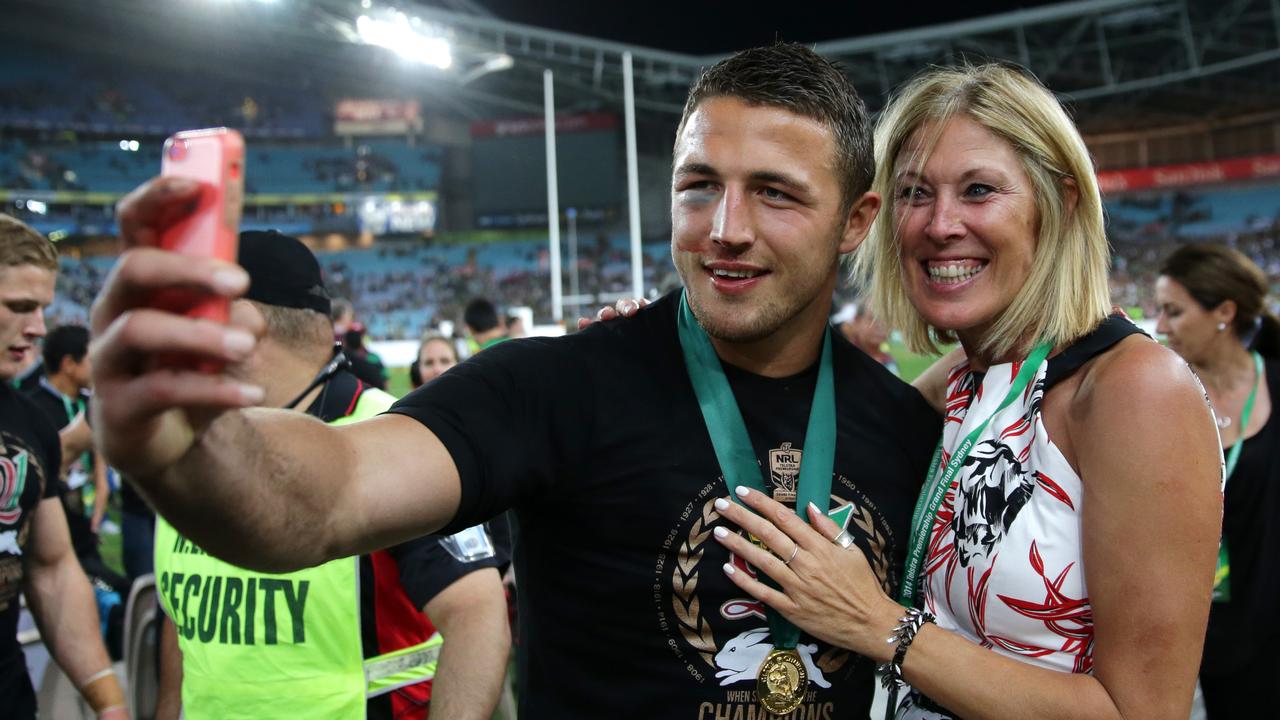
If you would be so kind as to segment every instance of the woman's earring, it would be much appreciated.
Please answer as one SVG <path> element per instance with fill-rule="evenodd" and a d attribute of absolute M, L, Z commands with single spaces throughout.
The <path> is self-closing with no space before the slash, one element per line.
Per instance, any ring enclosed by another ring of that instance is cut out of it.
<path fill-rule="evenodd" d="M 1225 322 L 1220 322 L 1217 326 L 1217 330 L 1220 332 L 1225 331 L 1225 330 L 1227 326 Z"/>

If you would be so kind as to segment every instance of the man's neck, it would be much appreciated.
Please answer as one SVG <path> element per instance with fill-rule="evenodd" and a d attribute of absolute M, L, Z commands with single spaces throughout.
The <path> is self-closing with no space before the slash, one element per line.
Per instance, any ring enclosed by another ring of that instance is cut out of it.
<path fill-rule="evenodd" d="M 473 334 L 473 338 L 477 345 L 482 347 L 493 340 L 505 337 L 505 330 L 502 328 L 495 328 L 488 331 Z"/>
<path fill-rule="evenodd" d="M 58 374 L 49 376 L 48 380 L 51 386 L 67 398 L 74 399 L 79 395 L 81 389 L 76 382 L 61 372 Z"/>
<path fill-rule="evenodd" d="M 265 388 L 264 407 L 280 408 L 291 401 L 311 383 L 324 368 L 327 363 L 326 359 L 300 357 L 294 353 L 283 350 L 272 354 L 270 359 L 260 367 L 266 368 L 271 377 L 257 379 Z M 304 412 L 323 387 L 319 386 L 310 391 L 293 408 Z"/>
<path fill-rule="evenodd" d="M 779 378 L 794 375 L 810 367 L 818 358 L 830 308 L 829 302 L 818 302 L 791 319 L 771 335 L 754 341 L 744 342 L 729 341 L 711 337 L 712 344 L 721 360 L 741 369 L 761 376 Z"/>

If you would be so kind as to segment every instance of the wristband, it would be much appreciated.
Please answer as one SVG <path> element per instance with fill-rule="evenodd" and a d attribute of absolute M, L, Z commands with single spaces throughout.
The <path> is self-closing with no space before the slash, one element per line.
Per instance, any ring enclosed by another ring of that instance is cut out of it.
<path fill-rule="evenodd" d="M 97 720 L 128 720 L 129 716 L 126 706 L 122 704 L 117 704 L 103 709 L 97 713 Z"/>
<path fill-rule="evenodd" d="M 90 676 L 81 686 L 79 690 L 82 697 L 96 713 L 100 715 L 116 708 L 125 709 L 125 697 L 114 671 L 111 667 Z"/>
<path fill-rule="evenodd" d="M 897 644 L 892 660 L 879 666 L 878 670 L 882 673 L 881 683 L 886 690 L 896 690 L 906 685 L 902 675 L 902 665 L 907 651 L 923 624 L 936 622 L 933 615 L 915 608 L 907 608 L 904 614 L 886 642 L 892 644 Z"/>

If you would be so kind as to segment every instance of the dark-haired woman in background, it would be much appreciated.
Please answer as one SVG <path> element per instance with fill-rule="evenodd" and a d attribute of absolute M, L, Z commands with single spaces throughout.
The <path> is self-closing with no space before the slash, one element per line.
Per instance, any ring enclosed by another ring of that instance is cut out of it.
<path fill-rule="evenodd" d="M 1280 554 L 1280 425 L 1272 417 L 1272 388 L 1280 386 L 1280 322 L 1266 309 L 1267 275 L 1240 252 L 1221 245 L 1185 245 L 1164 261 L 1155 289 L 1160 312 L 1157 329 L 1200 376 L 1215 409 L 1228 468 L 1222 546 L 1200 677 L 1208 718 L 1248 717 L 1258 698 L 1269 694 L 1280 677 L 1280 655 L 1275 648 L 1280 639 L 1280 617 L 1275 606 L 1280 594 L 1280 568 L 1274 559 Z"/>

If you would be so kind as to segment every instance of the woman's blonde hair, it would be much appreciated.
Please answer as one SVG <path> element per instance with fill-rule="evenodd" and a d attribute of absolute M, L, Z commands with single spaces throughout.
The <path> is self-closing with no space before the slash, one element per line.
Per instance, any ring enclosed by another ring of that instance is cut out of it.
<path fill-rule="evenodd" d="M 935 129 L 934 143 L 948 119 L 962 115 L 1011 144 L 1033 186 L 1038 214 L 1037 243 L 1030 275 L 1010 305 L 999 316 L 982 346 L 974 350 L 998 358 L 1042 340 L 1058 345 L 1090 332 L 1106 315 L 1110 306 L 1108 283 L 1109 250 L 1105 235 L 1101 200 L 1090 156 L 1075 126 L 1057 100 L 1034 78 L 1008 65 L 987 65 L 929 69 L 901 88 L 880 117 L 875 135 L 877 172 L 873 187 L 890 206 L 880 213 L 865 244 L 858 252 L 855 270 L 882 321 L 901 330 L 910 348 L 917 352 L 938 352 L 938 344 L 956 342 L 954 332 L 930 327 L 909 302 L 894 209 L 896 180 L 902 148 L 927 124 Z M 927 148 L 908 160 L 914 168 L 924 166 L 931 143 L 917 143 Z M 1072 187 L 1077 195 L 1072 208 Z"/>

